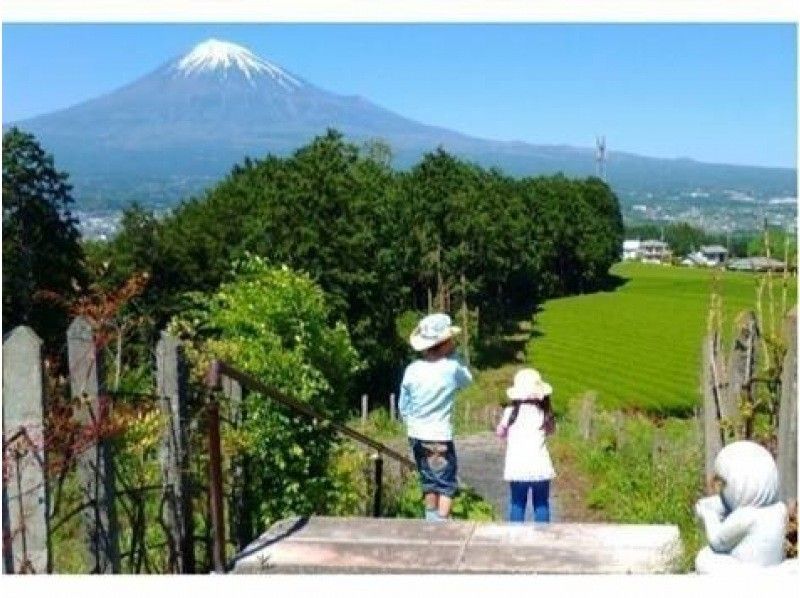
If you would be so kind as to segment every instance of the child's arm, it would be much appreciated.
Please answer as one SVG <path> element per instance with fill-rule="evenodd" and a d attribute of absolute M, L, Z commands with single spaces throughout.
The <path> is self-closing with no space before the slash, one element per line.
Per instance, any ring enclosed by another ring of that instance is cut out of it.
<path fill-rule="evenodd" d="M 408 386 L 406 383 L 405 373 L 400 387 L 398 402 L 398 411 L 402 419 L 406 421 L 410 403 L 410 394 Z"/>
<path fill-rule="evenodd" d="M 460 360 L 456 359 L 457 365 L 456 364 L 455 378 L 456 384 L 459 389 L 463 388 L 469 385 L 473 381 L 473 377 L 471 373 L 468 368 L 461 363 Z"/>
<path fill-rule="evenodd" d="M 511 407 L 506 407 L 503 412 L 501 419 L 496 428 L 496 435 L 499 437 L 506 437 L 508 428 L 508 423 L 512 411 Z"/>

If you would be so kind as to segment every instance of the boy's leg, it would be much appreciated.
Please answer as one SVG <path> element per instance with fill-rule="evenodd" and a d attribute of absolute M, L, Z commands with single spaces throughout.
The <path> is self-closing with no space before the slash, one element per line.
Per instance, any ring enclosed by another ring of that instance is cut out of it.
<path fill-rule="evenodd" d="M 550 480 L 541 480 L 533 483 L 533 496 L 534 518 L 534 522 L 550 522 L 549 495 Z"/>
<path fill-rule="evenodd" d="M 435 521 L 439 519 L 438 513 L 439 503 L 439 495 L 432 492 L 427 492 L 424 494 L 425 514 L 425 519 L 428 521 Z"/>
<path fill-rule="evenodd" d="M 426 510 L 437 510 L 439 506 L 439 494 L 432 492 L 425 492 L 424 497 L 425 506 Z"/>
<path fill-rule="evenodd" d="M 440 518 L 448 518 L 452 506 L 453 498 L 442 494 L 443 495 L 439 495 L 438 506 L 438 514 Z"/>
<path fill-rule="evenodd" d="M 508 521 L 513 522 L 523 522 L 524 520 L 528 497 L 529 483 L 525 482 L 510 481 L 510 496 L 508 517 Z"/>
<path fill-rule="evenodd" d="M 440 490 L 438 497 L 438 515 L 440 520 L 445 520 L 449 519 L 453 498 L 457 491 L 457 458 L 453 441 L 439 443 L 438 447 L 439 451 L 432 459 L 431 467 L 437 480 L 437 485 Z"/>

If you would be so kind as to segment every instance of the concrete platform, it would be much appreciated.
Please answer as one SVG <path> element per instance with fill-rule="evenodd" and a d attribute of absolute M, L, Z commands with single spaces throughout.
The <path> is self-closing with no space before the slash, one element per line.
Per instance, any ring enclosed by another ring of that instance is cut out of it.
<path fill-rule="evenodd" d="M 337 518 L 313 517 L 284 520 L 278 523 L 250 545 L 236 558 L 232 573 L 242 574 L 297 573 L 555 573 L 559 574 L 636 573 L 674 572 L 681 547 L 678 527 L 669 525 L 629 525 L 574 523 L 531 524 L 485 523 L 457 521 L 437 523 L 406 519 Z"/>

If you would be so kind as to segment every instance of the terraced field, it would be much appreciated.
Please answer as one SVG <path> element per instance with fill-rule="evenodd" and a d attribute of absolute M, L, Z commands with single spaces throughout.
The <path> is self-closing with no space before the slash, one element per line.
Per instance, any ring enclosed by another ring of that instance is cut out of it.
<path fill-rule="evenodd" d="M 712 273 L 707 270 L 629 263 L 615 265 L 611 272 L 626 281 L 614 291 L 550 300 L 534 317 L 533 335 L 526 348 L 526 357 L 554 387 L 554 401 L 558 410 L 568 401 L 590 390 L 597 392 L 600 405 L 611 408 L 626 407 L 675 414 L 691 412 L 700 395 L 701 342 L 705 333 Z M 725 272 L 721 284 L 724 314 L 724 332 L 731 337 L 735 315 L 743 310 L 755 308 L 756 277 L 750 274 Z M 781 307 L 781 279 L 777 275 L 774 287 L 776 315 Z M 796 302 L 796 278 L 791 278 L 787 304 Z M 766 317 L 768 301 L 766 291 L 762 300 Z"/>

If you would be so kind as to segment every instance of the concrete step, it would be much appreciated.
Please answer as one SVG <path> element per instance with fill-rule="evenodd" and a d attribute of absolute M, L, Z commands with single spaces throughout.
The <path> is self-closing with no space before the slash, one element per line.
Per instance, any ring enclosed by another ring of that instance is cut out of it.
<path fill-rule="evenodd" d="M 647 573 L 673 572 L 682 548 L 678 528 L 671 525 L 634 525 L 577 523 L 523 524 L 452 521 L 437 523 L 408 519 L 389 519 L 313 517 L 288 519 L 277 523 L 236 557 L 233 574 L 300 573 Z"/>

